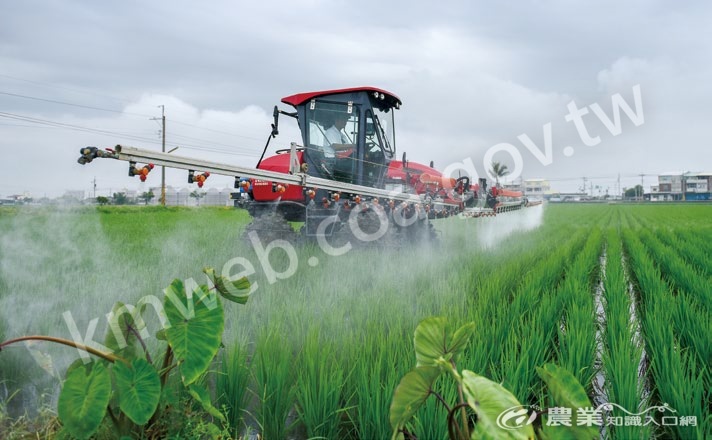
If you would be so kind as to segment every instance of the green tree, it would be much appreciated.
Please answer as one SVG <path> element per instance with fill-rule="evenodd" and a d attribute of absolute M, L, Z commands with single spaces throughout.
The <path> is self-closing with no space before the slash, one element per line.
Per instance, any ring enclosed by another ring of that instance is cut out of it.
<path fill-rule="evenodd" d="M 498 187 L 499 185 L 499 178 L 508 175 L 509 173 L 508 167 L 500 162 L 493 162 L 492 167 L 490 171 L 493 176 L 495 176 L 496 184 Z"/>
<path fill-rule="evenodd" d="M 139 196 L 140 199 L 144 201 L 145 205 L 148 205 L 149 201 L 155 197 L 154 193 L 152 191 L 148 191 L 141 194 L 141 196 Z"/>
<path fill-rule="evenodd" d="M 112 204 L 117 205 L 123 205 L 128 204 L 129 201 L 127 196 L 126 193 L 120 192 L 118 193 L 114 193 L 112 197 Z"/>
<path fill-rule="evenodd" d="M 108 197 L 102 196 L 98 196 L 97 198 L 96 196 L 96 201 L 98 204 L 103 206 L 108 204 L 110 200 L 109 199 Z"/>
<path fill-rule="evenodd" d="M 632 199 L 640 197 L 642 198 L 643 193 L 643 189 L 642 185 L 636 185 L 635 187 L 625 190 L 625 198 L 630 199 Z"/>

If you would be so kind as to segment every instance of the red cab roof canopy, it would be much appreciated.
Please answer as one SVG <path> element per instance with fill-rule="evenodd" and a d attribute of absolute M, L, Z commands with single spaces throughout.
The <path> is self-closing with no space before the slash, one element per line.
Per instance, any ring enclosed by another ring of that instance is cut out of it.
<path fill-rule="evenodd" d="M 387 91 L 378 88 L 366 86 L 367 87 L 358 87 L 310 92 L 300 93 L 282 98 L 281 102 L 291 105 L 295 107 L 305 102 L 318 97 L 328 95 L 338 94 L 342 93 L 359 92 L 363 91 L 368 92 L 376 92 L 384 94 L 389 101 L 392 101 L 399 106 L 402 104 L 400 99 L 395 95 Z"/>

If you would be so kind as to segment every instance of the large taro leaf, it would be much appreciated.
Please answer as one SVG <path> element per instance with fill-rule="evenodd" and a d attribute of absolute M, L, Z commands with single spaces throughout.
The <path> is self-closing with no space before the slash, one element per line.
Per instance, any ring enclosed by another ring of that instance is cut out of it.
<path fill-rule="evenodd" d="M 188 295 L 182 281 L 175 279 L 165 291 L 164 308 L 171 326 L 166 329 L 166 337 L 176 359 L 179 363 L 183 384 L 189 385 L 199 378 L 207 369 L 220 346 L 224 323 L 223 308 L 216 294 L 210 295 L 206 286 L 199 286 L 195 291 Z"/>
<path fill-rule="evenodd" d="M 445 317 L 431 317 L 423 320 L 416 328 L 414 337 L 414 341 L 417 363 L 418 366 L 431 366 L 436 365 L 439 358 L 443 358 L 447 361 L 456 359 L 457 355 L 463 351 L 474 331 L 474 323 L 465 324 L 453 334 Z"/>
<path fill-rule="evenodd" d="M 439 368 L 430 366 L 419 366 L 407 373 L 401 380 L 394 393 L 393 399 L 390 408 L 390 422 L 393 429 L 393 439 L 398 438 L 398 433 L 425 402 L 430 394 L 433 382 L 436 380 L 440 373 Z"/>
<path fill-rule="evenodd" d="M 140 334 L 144 338 L 148 336 L 144 320 L 140 315 L 139 309 L 133 307 L 117 301 L 112 308 L 111 312 L 107 316 L 108 325 L 104 345 L 108 348 L 115 354 L 124 358 L 132 359 L 137 357 L 140 351 L 136 334 Z"/>
<path fill-rule="evenodd" d="M 449 346 L 449 350 L 456 356 L 462 353 L 467 345 L 470 341 L 474 333 L 475 329 L 475 324 L 472 322 L 463 325 L 457 330 L 456 330 L 451 339 Z"/>
<path fill-rule="evenodd" d="M 74 437 L 82 439 L 89 438 L 99 427 L 106 413 L 111 394 L 111 378 L 109 372 L 101 363 L 96 362 L 88 368 L 89 372 L 87 374 L 87 368 L 76 368 L 69 373 L 60 393 L 58 401 L 58 415 L 68 433 Z"/>
<path fill-rule="evenodd" d="M 504 429 L 497 424 L 498 417 L 507 410 L 521 405 L 514 395 L 501 385 L 467 370 L 463 370 L 462 375 L 463 391 L 468 404 L 473 409 L 477 416 L 477 421 L 472 438 L 503 439 L 534 439 L 534 431 L 531 425 L 527 424 L 517 429 Z"/>
<path fill-rule="evenodd" d="M 245 304 L 250 296 L 250 283 L 246 277 L 245 277 L 232 281 L 223 276 L 217 275 L 214 269 L 209 267 L 207 267 L 202 270 L 210 279 L 218 293 L 224 298 L 230 301 L 240 304 Z"/>
<path fill-rule="evenodd" d="M 571 427 L 557 426 L 562 431 L 567 431 L 568 438 L 585 439 L 599 438 L 598 428 L 595 426 L 577 425 L 575 418 L 578 409 L 593 407 L 583 387 L 575 377 L 567 370 L 550 363 L 540 367 L 536 368 L 537 373 L 546 384 L 548 388 L 556 406 L 570 409 L 574 419 Z"/>
<path fill-rule="evenodd" d="M 113 369 L 117 390 L 119 394 L 119 407 L 136 425 L 143 425 L 148 422 L 155 411 L 159 402 L 161 394 L 160 378 L 155 368 L 142 357 L 133 361 L 130 366 L 119 361 L 114 365 Z"/>

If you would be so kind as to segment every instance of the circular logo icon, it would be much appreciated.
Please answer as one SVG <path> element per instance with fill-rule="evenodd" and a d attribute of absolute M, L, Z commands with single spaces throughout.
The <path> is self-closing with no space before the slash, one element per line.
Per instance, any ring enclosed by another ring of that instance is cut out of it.
<path fill-rule="evenodd" d="M 512 407 L 500 413 L 496 420 L 496 424 L 501 428 L 507 430 L 515 430 L 532 424 L 537 419 L 537 412 L 533 409 L 529 409 L 529 406 L 524 405 Z"/>

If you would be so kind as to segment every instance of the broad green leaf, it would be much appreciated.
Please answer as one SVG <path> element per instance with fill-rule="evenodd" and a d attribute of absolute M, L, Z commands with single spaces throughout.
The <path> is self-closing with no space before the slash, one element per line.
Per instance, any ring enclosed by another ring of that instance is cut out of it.
<path fill-rule="evenodd" d="M 571 438 L 584 439 L 599 438 L 598 428 L 595 426 L 576 425 L 575 419 L 578 408 L 592 408 L 592 405 L 583 387 L 573 375 L 567 370 L 550 363 L 536 369 L 537 373 L 546 384 L 554 400 L 555 406 L 571 409 L 572 417 L 572 427 L 567 429 Z"/>
<path fill-rule="evenodd" d="M 206 286 L 201 286 L 189 296 L 182 281 L 175 279 L 165 291 L 164 308 L 168 319 L 171 325 L 166 331 L 167 340 L 173 351 L 176 359 L 180 364 L 180 371 L 184 385 L 189 385 L 199 378 L 208 368 L 220 346 L 224 325 L 224 319 L 222 305 L 216 295 L 209 296 L 209 292 Z"/>
<path fill-rule="evenodd" d="M 397 438 L 398 431 L 405 426 L 405 425 L 424 403 L 430 394 L 433 383 L 440 374 L 440 368 L 429 366 L 419 366 L 406 374 L 401 380 L 394 393 L 393 399 L 390 408 L 390 423 L 393 430 L 393 439 Z"/>
<path fill-rule="evenodd" d="M 475 328 L 475 324 L 472 322 L 464 325 L 459 328 L 454 334 L 451 341 L 449 349 L 451 351 L 456 355 L 458 355 L 462 353 L 467 345 L 470 341 L 474 334 Z"/>
<path fill-rule="evenodd" d="M 458 354 L 462 352 L 466 346 L 469 339 L 474 331 L 474 324 L 470 323 L 463 326 L 453 335 L 445 317 L 431 317 L 423 320 L 415 330 L 414 341 L 417 363 L 418 366 L 431 366 L 436 364 L 438 359 L 442 358 L 446 361 L 455 360 Z"/>
<path fill-rule="evenodd" d="M 567 370 L 551 363 L 547 363 L 542 367 L 537 367 L 536 370 L 538 374 L 547 385 L 556 405 L 562 407 L 571 408 L 573 409 L 592 406 L 588 397 L 584 389 L 575 377 Z"/>
<path fill-rule="evenodd" d="M 416 328 L 414 336 L 414 342 L 416 354 L 417 366 L 434 366 L 438 358 L 447 356 L 447 348 L 446 319 L 443 317 L 431 317 L 423 320 Z"/>
<path fill-rule="evenodd" d="M 160 379 L 156 369 L 142 357 L 133 361 L 130 366 L 118 361 L 113 368 L 116 385 L 119 396 L 119 407 L 136 425 L 143 425 L 148 422 L 156 410 L 160 399 L 161 391 Z"/>
<path fill-rule="evenodd" d="M 69 377 L 70 373 L 71 373 L 76 369 L 80 368 L 83 369 L 86 367 L 82 359 L 78 358 L 69 365 L 65 373 L 65 377 Z"/>
<path fill-rule="evenodd" d="M 108 325 L 104 345 L 111 350 L 111 352 L 125 358 L 133 359 L 140 355 L 140 351 L 137 342 L 136 333 L 140 334 L 144 337 L 148 336 L 145 327 L 145 323 L 138 309 L 120 302 L 114 304 L 109 315 L 107 315 Z M 130 332 L 130 327 L 134 330 Z"/>
<path fill-rule="evenodd" d="M 111 378 L 108 370 L 101 363 L 94 363 L 89 367 L 87 375 L 87 368 L 76 368 L 68 375 L 60 393 L 58 403 L 58 415 L 67 431 L 74 437 L 82 439 L 89 438 L 99 427 L 106 413 L 111 394 Z"/>
<path fill-rule="evenodd" d="M 202 270 L 210 279 L 214 286 L 221 296 L 228 300 L 241 304 L 245 304 L 250 296 L 250 283 L 246 277 L 233 281 L 228 280 L 226 277 L 217 275 L 214 269 L 209 267 L 207 267 Z"/>
<path fill-rule="evenodd" d="M 188 389 L 189 394 L 197 401 L 198 401 L 206 412 L 224 422 L 226 422 L 224 415 L 216 408 L 212 404 L 208 390 L 203 387 L 196 384 L 191 384 Z"/>
<path fill-rule="evenodd" d="M 518 429 L 503 429 L 497 423 L 498 417 L 507 410 L 521 405 L 514 395 L 501 385 L 467 370 L 463 370 L 462 375 L 463 391 L 468 404 L 478 416 L 472 438 L 503 439 L 534 439 L 534 428 L 528 423 Z"/>

